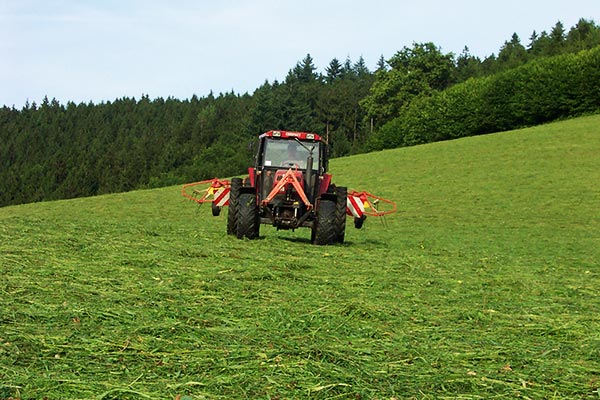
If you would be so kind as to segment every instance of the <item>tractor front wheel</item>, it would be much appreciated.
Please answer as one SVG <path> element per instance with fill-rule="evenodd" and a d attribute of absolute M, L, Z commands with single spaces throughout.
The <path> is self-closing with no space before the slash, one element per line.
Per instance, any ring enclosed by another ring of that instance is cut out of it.
<path fill-rule="evenodd" d="M 256 202 L 256 194 L 242 193 L 239 198 L 237 221 L 237 229 L 236 233 L 238 238 L 241 239 L 245 237 L 249 239 L 258 239 L 260 223 L 257 203 Z"/>

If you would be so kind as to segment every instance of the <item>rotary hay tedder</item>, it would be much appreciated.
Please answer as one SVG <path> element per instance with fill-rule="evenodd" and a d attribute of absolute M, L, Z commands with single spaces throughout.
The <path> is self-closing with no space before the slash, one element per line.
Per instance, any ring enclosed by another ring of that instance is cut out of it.
<path fill-rule="evenodd" d="M 396 211 L 396 203 L 364 191 L 348 191 L 346 187 L 337 186 L 331 182 L 332 175 L 327 173 L 328 162 L 326 146 L 319 135 L 305 132 L 270 131 L 260 135 L 255 166 L 248 168 L 248 177 L 228 180 L 216 178 L 184 185 L 182 191 L 183 196 L 199 204 L 212 203 L 212 216 L 219 216 L 223 206 L 228 206 L 227 233 L 242 238 L 254 239 L 259 237 L 259 224 L 268 224 L 284 230 L 308 227 L 312 229 L 311 242 L 318 245 L 344 243 L 346 216 L 352 216 L 357 229 L 361 228 L 367 216 L 383 217 Z"/>

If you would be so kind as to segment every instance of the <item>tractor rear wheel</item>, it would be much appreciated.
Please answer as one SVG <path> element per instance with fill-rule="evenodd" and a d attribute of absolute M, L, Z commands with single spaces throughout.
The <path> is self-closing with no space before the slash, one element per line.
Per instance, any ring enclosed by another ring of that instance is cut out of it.
<path fill-rule="evenodd" d="M 239 196 L 239 199 L 237 221 L 237 228 L 236 233 L 238 238 L 241 239 L 245 237 L 249 239 L 258 239 L 260 223 L 257 203 L 255 194 L 244 193 Z"/>
<path fill-rule="evenodd" d="M 313 243 L 317 245 L 327 245 L 335 243 L 338 237 L 335 226 L 336 212 L 336 201 L 325 199 L 321 199 L 319 202 L 315 220 L 313 225 L 312 238 Z"/>
<path fill-rule="evenodd" d="M 228 215 L 227 226 L 227 234 L 232 235 L 237 235 L 237 219 L 240 190 L 242 186 L 242 178 L 233 178 L 231 181 L 229 199 Z"/>
<path fill-rule="evenodd" d="M 335 215 L 334 226 L 336 237 L 335 241 L 338 243 L 343 243 L 345 236 L 346 217 L 347 199 L 347 187 L 337 187 L 336 190 L 337 197 L 336 198 L 336 211 Z"/>

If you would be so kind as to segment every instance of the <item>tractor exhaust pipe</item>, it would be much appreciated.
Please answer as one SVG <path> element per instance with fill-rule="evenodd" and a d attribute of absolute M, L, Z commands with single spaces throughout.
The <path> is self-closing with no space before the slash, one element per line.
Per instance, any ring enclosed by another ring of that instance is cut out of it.
<path fill-rule="evenodd" d="M 313 162 L 312 147 L 307 158 L 307 166 L 306 177 L 309 196 L 309 200 L 313 203 L 314 203 L 314 190 L 312 182 L 313 172 Z"/>

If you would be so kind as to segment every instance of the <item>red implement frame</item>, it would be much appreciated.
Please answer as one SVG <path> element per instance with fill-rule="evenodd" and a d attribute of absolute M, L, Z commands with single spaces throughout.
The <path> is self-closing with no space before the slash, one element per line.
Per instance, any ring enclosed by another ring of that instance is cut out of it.
<path fill-rule="evenodd" d="M 306 206 L 309 210 L 313 208 L 313 206 L 308 199 L 303 189 L 298 180 L 294 174 L 293 170 L 290 168 L 269 194 L 262 202 L 262 204 L 267 204 L 273 200 L 276 195 L 280 193 L 280 190 L 288 184 L 292 185 Z"/>
<path fill-rule="evenodd" d="M 394 213 L 396 212 L 396 205 L 393 201 L 377 196 L 365 191 L 360 192 L 353 190 L 348 193 L 348 196 L 356 197 L 360 199 L 364 205 L 364 214 L 377 217 Z M 392 209 L 379 211 L 378 209 L 379 203 L 384 203 L 389 205 Z"/>
<path fill-rule="evenodd" d="M 227 180 L 222 180 L 217 178 L 213 178 L 213 179 L 192 183 L 187 184 L 183 186 L 182 191 L 182 196 L 199 204 L 216 201 L 217 199 L 214 198 L 215 193 L 222 188 L 229 188 L 231 183 Z M 191 196 L 187 191 L 187 189 L 196 186 L 206 185 L 209 184 L 211 185 L 207 188 L 202 190 L 194 189 Z M 202 197 L 198 197 L 199 194 Z"/>

